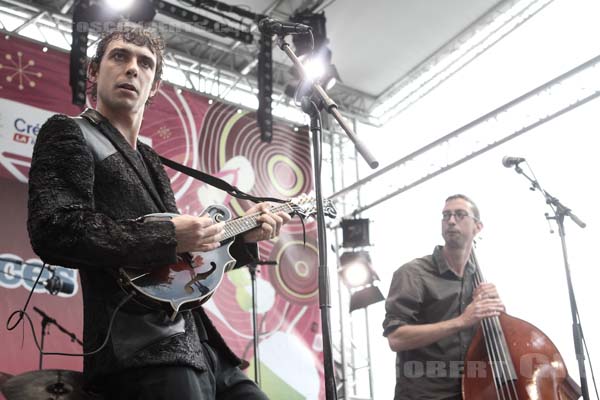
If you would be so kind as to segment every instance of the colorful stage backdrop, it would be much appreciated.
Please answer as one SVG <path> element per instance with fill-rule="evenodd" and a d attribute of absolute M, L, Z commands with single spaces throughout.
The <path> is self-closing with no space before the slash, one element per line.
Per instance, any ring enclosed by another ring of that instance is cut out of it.
<path fill-rule="evenodd" d="M 39 355 L 27 322 L 11 332 L 6 329 L 6 322 L 10 314 L 24 305 L 42 263 L 30 248 L 26 227 L 27 179 L 33 145 L 42 124 L 54 113 L 78 114 L 81 110 L 71 105 L 68 81 L 68 55 L 51 49 L 44 53 L 42 45 L 11 37 L 0 39 L 0 264 L 0 371 L 14 375 L 38 369 Z M 263 143 L 253 114 L 216 102 L 210 105 L 207 98 L 184 91 L 180 93 L 164 83 L 158 96 L 147 110 L 142 135 L 160 154 L 222 178 L 244 190 L 256 195 L 289 198 L 312 191 L 309 139 L 306 131 L 294 132 L 289 127 L 275 124 L 272 144 Z M 260 259 L 278 261 L 278 266 L 263 266 L 257 276 L 261 374 L 264 389 L 272 399 L 323 399 L 322 343 L 317 293 L 317 263 L 315 222 L 306 223 L 307 245 L 303 244 L 302 224 L 296 219 L 284 229 L 280 238 L 260 246 Z M 253 362 L 250 277 L 246 267 L 227 274 L 217 293 L 205 306 L 213 320 L 236 353 L 251 363 L 246 373 L 253 376 Z M 39 308 L 81 338 L 82 330 L 82 304 L 77 271 L 59 267 L 57 271 L 61 279 L 75 284 L 74 295 L 51 295 L 39 284 L 27 310 L 39 339 L 42 319 L 31 306 Z M 210 204 L 226 204 L 237 216 L 251 205 L 233 198 L 220 191 L 168 169 L 181 213 L 197 214 Z M 51 324 L 44 346 L 46 351 L 78 353 L 82 348 Z M 45 356 L 42 368 L 82 370 L 81 357 Z"/>

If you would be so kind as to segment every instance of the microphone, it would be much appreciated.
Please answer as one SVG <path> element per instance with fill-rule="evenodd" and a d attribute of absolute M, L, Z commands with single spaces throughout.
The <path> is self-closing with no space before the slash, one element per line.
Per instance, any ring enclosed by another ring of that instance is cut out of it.
<path fill-rule="evenodd" d="M 282 36 L 290 34 L 298 34 L 307 33 L 311 32 L 311 27 L 303 24 L 290 22 L 285 22 L 279 21 L 266 17 L 259 21 L 258 28 L 261 33 L 268 34 L 276 34 Z"/>
<path fill-rule="evenodd" d="M 70 281 L 63 281 L 59 276 L 53 275 L 50 279 L 46 280 L 43 284 L 46 289 L 53 295 L 57 295 L 58 293 L 73 294 L 75 289 L 74 283 Z"/>
<path fill-rule="evenodd" d="M 502 158 L 502 163 L 504 167 L 509 168 L 518 164 L 525 161 L 525 158 L 517 157 L 512 157 L 506 156 Z"/>

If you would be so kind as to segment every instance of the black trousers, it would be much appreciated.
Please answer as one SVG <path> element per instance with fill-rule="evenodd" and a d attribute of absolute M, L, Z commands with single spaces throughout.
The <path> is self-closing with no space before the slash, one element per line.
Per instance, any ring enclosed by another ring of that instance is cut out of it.
<path fill-rule="evenodd" d="M 203 349 L 210 368 L 202 372 L 186 366 L 165 366 L 147 367 L 128 371 L 110 376 L 107 380 L 104 395 L 105 400 L 240 400 L 244 399 L 253 400 L 268 400 L 267 396 L 237 367 L 230 364 L 208 345 L 203 342 Z"/>

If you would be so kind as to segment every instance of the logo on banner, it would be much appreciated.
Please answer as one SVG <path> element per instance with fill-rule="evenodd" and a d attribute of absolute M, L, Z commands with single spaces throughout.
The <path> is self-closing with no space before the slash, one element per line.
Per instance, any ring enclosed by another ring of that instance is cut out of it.
<path fill-rule="evenodd" d="M 13 141 L 18 143 L 34 145 L 41 126 L 40 122 L 32 123 L 27 121 L 21 117 L 16 117 L 12 125 L 15 131 L 13 137 Z"/>
<path fill-rule="evenodd" d="M 43 265 L 40 259 L 32 259 L 24 260 L 17 255 L 9 253 L 4 253 L 0 255 L 0 286 L 9 289 L 16 289 L 21 287 L 29 291 L 31 291 Z M 34 290 L 35 293 L 45 293 L 49 294 L 49 283 L 53 282 L 52 287 L 56 288 L 57 282 L 60 287 L 69 288 L 68 293 L 65 293 L 58 290 L 56 294 L 60 297 L 72 297 L 76 295 L 79 289 L 77 271 L 59 266 L 54 266 L 51 271 L 47 266 L 44 270 Z"/>
<path fill-rule="evenodd" d="M 4 167 L 14 177 L 20 181 L 27 182 L 27 176 L 34 145 L 40 130 L 43 124 L 53 113 L 45 110 L 5 99 L 0 99 L 0 166 Z"/>

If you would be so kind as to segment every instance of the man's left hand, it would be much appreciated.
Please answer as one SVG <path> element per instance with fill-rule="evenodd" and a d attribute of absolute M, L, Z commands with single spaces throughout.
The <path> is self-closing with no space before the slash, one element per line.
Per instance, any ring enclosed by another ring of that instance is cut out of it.
<path fill-rule="evenodd" d="M 246 215 L 260 213 L 256 220 L 261 224 L 256 228 L 245 233 L 243 237 L 246 242 L 255 242 L 272 239 L 278 236 L 282 226 L 291 220 L 291 218 L 288 213 L 282 212 L 272 213 L 271 210 L 272 206 L 267 201 L 256 205 L 247 210 Z"/>

